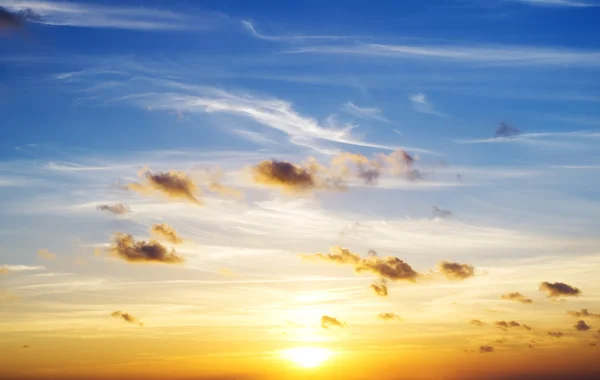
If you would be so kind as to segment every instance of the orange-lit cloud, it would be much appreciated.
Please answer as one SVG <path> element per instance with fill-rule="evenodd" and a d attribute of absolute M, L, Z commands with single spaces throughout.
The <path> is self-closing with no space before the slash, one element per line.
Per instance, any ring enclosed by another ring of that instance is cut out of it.
<path fill-rule="evenodd" d="M 223 178 L 224 174 L 221 169 L 217 168 L 218 169 L 212 170 L 203 169 L 198 172 L 194 172 L 195 176 L 194 177 L 200 176 L 200 183 L 207 188 L 211 192 L 219 194 L 223 196 L 228 197 L 239 199 L 243 198 L 244 194 L 239 190 L 229 186 L 223 185 Z"/>
<path fill-rule="evenodd" d="M 379 296 L 387 296 L 388 294 L 388 289 L 386 283 L 384 279 L 382 279 L 379 283 L 375 283 L 370 285 L 370 288 Z"/>
<path fill-rule="evenodd" d="M 103 204 L 105 205 L 101 205 L 97 206 L 97 210 L 101 211 L 105 211 L 120 215 L 128 213 L 130 211 L 128 207 L 122 204 L 117 204 L 111 205 Z"/>
<path fill-rule="evenodd" d="M 561 282 L 550 283 L 548 282 L 542 282 L 539 287 L 539 290 L 547 293 L 548 297 L 578 296 L 582 293 L 580 289 Z"/>
<path fill-rule="evenodd" d="M 177 171 L 161 172 L 153 173 L 147 170 L 143 173 L 146 183 L 133 183 L 128 185 L 128 188 L 143 194 L 155 193 L 159 193 L 168 198 L 175 199 L 180 199 L 187 200 L 193 203 L 200 205 L 201 203 L 196 194 L 199 190 L 197 186 L 185 173 Z"/>
<path fill-rule="evenodd" d="M 185 260 L 177 255 L 174 249 L 169 250 L 160 243 L 152 240 L 148 242 L 142 240 L 136 242 L 131 235 L 117 234 L 114 243 L 110 248 L 110 252 L 127 261 L 137 263 L 161 263 L 174 264 L 181 263 Z"/>
<path fill-rule="evenodd" d="M 438 266 L 442 274 L 451 280 L 464 280 L 471 277 L 475 275 L 474 267 L 470 265 L 451 262 L 445 261 L 441 261 Z"/>
<path fill-rule="evenodd" d="M 402 319 L 402 318 L 394 313 L 382 313 L 378 315 L 378 319 L 380 319 L 384 321 L 390 321 L 397 320 L 401 321 Z"/>
<path fill-rule="evenodd" d="M 548 332 L 548 335 L 552 337 L 559 338 L 563 337 L 565 335 L 561 332 Z"/>
<path fill-rule="evenodd" d="M 591 325 L 590 327 L 584 320 L 579 320 L 573 327 L 578 331 L 587 331 L 591 329 Z"/>
<path fill-rule="evenodd" d="M 0 267 L 0 276 L 1 274 L 5 274 L 9 273 L 9 269 L 6 267 Z"/>
<path fill-rule="evenodd" d="M 506 300 L 514 301 L 526 304 L 530 304 L 533 303 L 533 300 L 525 296 L 518 292 L 510 292 L 512 293 L 505 294 L 501 296 L 501 299 Z"/>
<path fill-rule="evenodd" d="M 470 321 L 470 324 L 476 326 L 483 326 L 486 324 L 482 321 L 477 319 L 474 319 Z"/>
<path fill-rule="evenodd" d="M 329 329 L 331 327 L 347 328 L 347 324 L 338 320 L 336 318 L 325 315 L 321 317 L 321 327 L 325 329 Z"/>
<path fill-rule="evenodd" d="M 115 318 L 119 318 L 127 322 L 132 324 L 136 324 L 140 326 L 144 325 L 136 318 L 130 314 L 119 311 L 114 311 L 116 312 L 111 313 L 111 316 Z"/>
<path fill-rule="evenodd" d="M 174 228 L 164 223 L 162 224 L 153 224 L 150 230 L 151 234 L 158 238 L 169 242 L 173 244 L 179 244 L 183 242 L 183 239 L 180 237 L 178 235 Z"/>
<path fill-rule="evenodd" d="M 487 345 L 483 345 L 485 346 L 480 346 L 479 350 L 481 354 L 482 353 L 490 353 L 494 352 L 494 347 Z"/>
<path fill-rule="evenodd" d="M 293 191 L 304 191 L 317 187 L 317 182 L 313 175 L 306 169 L 289 162 L 272 160 L 273 161 L 263 161 L 254 167 L 252 170 L 254 181 L 260 184 L 270 186 L 279 187 L 286 190 Z"/>
<path fill-rule="evenodd" d="M 591 318 L 600 318 L 600 314 L 591 312 L 590 313 L 588 309 L 581 309 L 581 311 L 568 311 L 567 314 L 577 318 L 584 318 L 582 317 Z"/>
<path fill-rule="evenodd" d="M 54 253 L 46 249 L 39 249 L 37 252 L 37 256 L 42 259 L 47 260 L 53 260 L 57 258 L 57 255 Z"/>
<path fill-rule="evenodd" d="M 529 330 L 531 329 L 529 326 L 525 327 L 526 325 L 523 326 L 519 323 L 515 321 L 505 322 L 507 321 L 496 321 L 495 323 L 496 327 L 497 327 L 504 330 L 511 328 L 523 327 Z"/>

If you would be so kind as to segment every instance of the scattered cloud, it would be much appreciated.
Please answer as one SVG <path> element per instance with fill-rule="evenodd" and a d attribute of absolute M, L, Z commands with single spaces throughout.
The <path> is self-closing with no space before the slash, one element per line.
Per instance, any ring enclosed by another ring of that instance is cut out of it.
<path fill-rule="evenodd" d="M 514 301 L 526 304 L 530 304 L 533 303 L 533 300 L 525 296 L 518 292 L 510 292 L 512 293 L 508 293 L 501 296 L 501 299 L 506 300 Z"/>
<path fill-rule="evenodd" d="M 4 7 L 0 4 L 0 32 L 6 30 L 18 30 L 23 28 L 27 21 L 40 22 L 42 21 L 41 16 L 29 8 L 22 8 L 18 10 L 13 10 Z"/>
<path fill-rule="evenodd" d="M 441 261 L 438 266 L 442 274 L 447 278 L 451 280 L 464 280 L 471 277 L 475 276 L 475 270 L 473 266 L 467 264 L 463 264 L 445 261 Z"/>
<path fill-rule="evenodd" d="M 9 273 L 9 269 L 6 267 L 2 266 L 1 268 L 0 266 L 0 276 L 1 274 L 5 274 Z"/>
<path fill-rule="evenodd" d="M 534 329 L 528 325 L 524 324 L 523 323 L 522 327 L 527 330 L 530 331 Z"/>
<path fill-rule="evenodd" d="M 542 282 L 539 287 L 539 290 L 547 293 L 548 297 L 559 297 L 574 296 L 578 296 L 582 293 L 580 289 L 577 288 L 564 283 L 559 282 L 553 283 L 546 282 Z"/>
<path fill-rule="evenodd" d="M 490 353 L 494 352 L 494 347 L 488 345 L 487 345 L 480 346 L 480 350 L 479 348 L 480 353 Z"/>
<path fill-rule="evenodd" d="M 128 207 L 122 204 L 118 204 L 110 205 L 105 204 L 97 206 L 97 210 L 110 212 L 115 214 L 120 215 L 128 213 L 130 211 Z"/>
<path fill-rule="evenodd" d="M 336 40 L 354 38 L 358 37 L 344 36 L 322 35 L 278 35 L 280 36 L 272 35 L 266 35 L 258 32 L 252 22 L 247 20 L 241 20 L 242 26 L 253 36 L 259 39 L 270 41 L 287 42 L 300 42 L 306 40 Z"/>
<path fill-rule="evenodd" d="M 600 6 L 600 3 L 595 3 L 590 1 L 582 0 L 511 0 L 514 2 L 518 2 L 526 4 L 533 6 L 550 7 L 564 7 L 583 8 L 596 7 Z"/>
<path fill-rule="evenodd" d="M 376 295 L 381 296 L 387 296 L 388 294 L 388 290 L 385 279 L 381 279 L 379 283 L 375 283 L 370 285 L 370 288 L 374 291 Z"/>
<path fill-rule="evenodd" d="M 39 249 L 37 252 L 37 256 L 42 259 L 47 260 L 53 260 L 57 258 L 57 255 L 54 253 L 46 249 Z"/>
<path fill-rule="evenodd" d="M 458 139 L 452 140 L 456 143 L 463 144 L 500 143 L 515 143 L 552 142 L 556 139 L 572 138 L 583 139 L 595 138 L 594 139 L 600 138 L 600 133 L 592 131 L 574 131 L 572 132 L 543 132 L 523 133 L 513 134 L 509 136 L 498 136 L 489 138 L 471 139 Z M 555 166 L 559 168 L 587 168 L 576 165 L 572 167 L 568 166 Z"/>
<path fill-rule="evenodd" d="M 378 315 L 378 319 L 385 321 L 391 321 L 395 320 L 402 321 L 403 319 L 399 316 L 394 313 L 381 313 Z"/>
<path fill-rule="evenodd" d="M 495 326 L 503 330 L 506 330 L 510 328 L 515 328 L 522 327 L 521 324 L 515 321 L 505 322 L 507 321 L 497 321 L 496 323 L 495 321 Z"/>
<path fill-rule="evenodd" d="M 148 242 L 144 241 L 135 241 L 132 235 L 117 234 L 113 244 L 110 248 L 109 251 L 118 257 L 130 262 L 139 263 L 161 263 L 174 264 L 181 263 L 185 260 L 177 255 L 174 249 L 169 250 L 159 242 L 152 240 Z"/>
<path fill-rule="evenodd" d="M 3 265 L 1 266 L 0 267 L 0 273 L 22 272 L 23 271 L 33 271 L 43 270 L 47 269 L 43 266 L 38 266 L 16 265 Z"/>
<path fill-rule="evenodd" d="M 252 170 L 254 181 L 260 184 L 278 187 L 290 191 L 304 191 L 315 188 L 318 185 L 314 175 L 306 169 L 289 162 L 272 160 L 273 161 L 264 161 L 255 166 Z"/>
<path fill-rule="evenodd" d="M 22 349 L 26 349 L 31 347 L 28 345 L 24 345 L 23 344 Z"/>
<path fill-rule="evenodd" d="M 127 322 L 132 324 L 136 324 L 140 326 L 144 325 L 136 318 L 130 314 L 119 311 L 116 311 L 112 313 L 111 314 L 112 317 L 121 319 Z"/>
<path fill-rule="evenodd" d="M 199 184 L 205 187 L 208 191 L 227 197 L 238 199 L 242 199 L 244 195 L 241 191 L 232 187 L 223 184 L 224 172 L 218 168 L 213 170 L 203 170 L 194 172 L 195 177 L 199 177 Z"/>
<path fill-rule="evenodd" d="M 441 218 L 439 219 L 449 218 L 453 216 L 453 215 L 452 211 L 448 210 L 441 209 L 436 206 L 433 206 L 433 214 L 434 218 Z"/>
<path fill-rule="evenodd" d="M 178 235 L 174 228 L 164 223 L 162 224 L 153 224 L 149 232 L 156 237 L 164 240 L 173 244 L 179 244 L 183 242 L 183 239 L 180 237 Z"/>
<path fill-rule="evenodd" d="M 581 311 L 568 311 L 567 314 L 574 317 L 580 318 L 584 317 L 589 318 L 596 318 L 600 319 L 600 314 L 591 312 L 590 313 L 588 309 L 581 309 Z"/>
<path fill-rule="evenodd" d="M 374 107 L 360 107 L 354 104 L 353 102 L 349 101 L 344 105 L 343 110 L 348 113 L 356 117 L 363 119 L 371 119 L 387 123 L 391 122 L 381 113 L 383 112 L 379 109 Z"/>
<path fill-rule="evenodd" d="M 480 326 L 480 327 L 485 325 L 486 324 L 482 321 L 477 319 L 474 319 L 470 321 L 470 324 L 476 326 Z"/>
<path fill-rule="evenodd" d="M 128 188 L 143 194 L 147 194 L 157 192 L 171 199 L 184 199 L 196 204 L 201 205 L 201 201 L 196 196 L 198 189 L 196 185 L 185 173 L 177 171 L 161 172 L 153 173 L 149 171 L 145 171 L 144 175 L 146 183 L 133 183 L 128 185 Z"/>
<path fill-rule="evenodd" d="M 564 336 L 565 335 L 561 332 L 548 332 L 548 335 L 555 338 L 560 338 Z"/>
<path fill-rule="evenodd" d="M 336 318 L 325 315 L 321 317 L 321 327 L 325 329 L 329 329 L 331 327 L 347 328 L 347 324 L 338 320 Z"/>
<path fill-rule="evenodd" d="M 495 133 L 495 137 L 498 138 L 511 138 L 517 136 L 521 134 L 521 132 L 518 128 L 511 126 L 510 126 L 503 122 L 501 122 Z"/>
<path fill-rule="evenodd" d="M 590 327 L 584 320 L 579 320 L 573 327 L 578 331 L 587 331 L 591 329 L 591 325 Z"/>
<path fill-rule="evenodd" d="M 432 103 L 427 98 L 426 94 L 422 93 L 416 93 L 418 94 L 413 94 L 408 97 L 414 109 L 418 112 L 422 113 L 435 115 L 440 116 L 445 116 L 435 110 Z"/>

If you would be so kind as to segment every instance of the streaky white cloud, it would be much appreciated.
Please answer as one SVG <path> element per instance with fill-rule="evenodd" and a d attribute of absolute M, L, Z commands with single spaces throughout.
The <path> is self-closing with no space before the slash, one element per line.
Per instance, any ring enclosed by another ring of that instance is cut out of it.
<path fill-rule="evenodd" d="M 481 46 L 465 45 L 396 45 L 374 44 L 338 44 L 336 45 L 327 45 L 309 46 L 290 51 L 287 53 L 296 54 L 307 53 L 341 55 L 356 55 L 372 57 L 397 58 L 408 58 L 430 60 L 443 60 L 451 62 L 466 62 L 491 65 L 520 66 L 568 65 L 581 66 L 600 66 L 600 52 L 598 51 L 551 48 L 502 45 Z"/>
<path fill-rule="evenodd" d="M 10 272 L 14 272 L 33 271 L 43 270 L 47 269 L 43 266 L 38 266 L 18 265 L 1 265 L 0 268 L 4 268 Z"/>
<path fill-rule="evenodd" d="M 561 137 L 566 138 L 570 137 L 573 138 L 579 138 L 583 139 L 590 138 L 600 138 L 600 132 L 584 131 L 573 131 L 571 132 L 548 132 L 528 133 L 524 133 L 508 137 L 496 137 L 480 139 L 455 139 L 454 142 L 462 144 L 500 143 L 507 143 L 530 142 L 536 140 L 548 139 Z"/>
<path fill-rule="evenodd" d="M 596 7 L 600 6 L 600 3 L 582 0 L 511 0 L 514 2 L 518 2 L 528 4 L 534 6 L 557 7 L 568 7 L 583 8 Z"/>
<path fill-rule="evenodd" d="M 114 6 L 103 3 L 64 2 L 37 0 L 0 0 L 0 5 L 14 11 L 19 11 L 30 9 L 42 17 L 37 22 L 48 25 L 77 27 L 143 30 L 211 29 L 225 16 L 216 13 L 212 14 L 198 14 L 191 16 L 178 14 L 170 11 L 143 7 L 121 6 Z"/>
<path fill-rule="evenodd" d="M 434 108 L 432 103 L 427 98 L 426 94 L 422 93 L 416 93 L 418 94 L 413 94 L 409 96 L 409 100 L 410 100 L 414 109 L 418 112 L 422 113 L 435 115 L 440 116 L 445 116 L 444 114 L 437 112 Z"/>
<path fill-rule="evenodd" d="M 600 169 L 600 165 L 553 165 L 552 168 L 567 169 L 584 169 L 582 170 L 588 169 L 592 170 L 596 169 Z"/>
<path fill-rule="evenodd" d="M 348 113 L 359 118 L 368 119 L 372 119 L 388 123 L 391 121 L 385 117 L 382 112 L 379 108 L 371 107 L 360 107 L 354 104 L 353 102 L 349 101 L 344 105 L 343 110 Z"/>
<path fill-rule="evenodd" d="M 236 129 L 232 131 L 237 135 L 243 138 L 256 143 L 261 144 L 271 144 L 275 143 L 275 141 L 271 139 L 266 137 L 262 134 L 257 132 L 243 129 Z"/>
<path fill-rule="evenodd" d="M 241 20 L 241 23 L 244 28 L 250 32 L 250 34 L 259 39 L 271 41 L 286 41 L 290 42 L 308 40 L 337 40 L 353 38 L 360 38 L 358 37 L 345 36 L 325 35 L 283 35 L 279 36 L 262 34 L 257 31 L 254 25 L 251 21 L 245 20 Z"/>

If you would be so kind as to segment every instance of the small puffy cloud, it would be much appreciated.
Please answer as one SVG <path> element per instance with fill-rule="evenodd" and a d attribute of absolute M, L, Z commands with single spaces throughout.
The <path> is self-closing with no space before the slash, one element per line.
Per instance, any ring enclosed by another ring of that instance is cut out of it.
<path fill-rule="evenodd" d="M 354 104 L 353 102 L 349 101 L 344 105 L 343 110 L 359 118 L 368 119 L 372 119 L 384 122 L 390 122 L 382 113 L 380 109 L 373 107 L 360 107 Z"/>
<path fill-rule="evenodd" d="M 470 324 L 476 326 L 483 326 L 486 324 L 482 321 L 477 319 L 474 319 L 470 321 Z"/>
<path fill-rule="evenodd" d="M 402 318 L 394 313 L 382 313 L 378 315 L 378 319 L 385 321 L 390 321 L 397 320 L 401 321 L 402 319 Z"/>
<path fill-rule="evenodd" d="M 140 326 L 144 325 L 136 318 L 130 314 L 119 311 L 116 311 L 112 313 L 111 314 L 112 317 L 121 319 L 127 322 L 132 324 L 136 324 Z"/>
<path fill-rule="evenodd" d="M 177 255 L 174 249 L 169 250 L 160 243 L 152 240 L 148 242 L 144 241 L 135 241 L 131 235 L 121 234 L 117 234 L 113 244 L 109 249 L 111 253 L 127 261 L 137 263 L 161 263 L 174 264 L 181 263 L 185 260 Z"/>
<path fill-rule="evenodd" d="M 539 290 L 547 293 L 548 297 L 559 297 L 574 296 L 578 296 L 582 293 L 580 289 L 561 282 L 549 283 L 551 282 L 542 282 L 539 286 Z"/>
<path fill-rule="evenodd" d="M 331 327 L 347 328 L 347 324 L 338 320 L 336 318 L 325 315 L 321 317 L 321 327 L 325 329 L 329 329 Z"/>
<path fill-rule="evenodd" d="M 128 188 L 137 192 L 144 194 L 159 193 L 168 198 L 175 199 L 180 199 L 187 200 L 193 203 L 200 205 L 201 201 L 197 198 L 196 194 L 199 190 L 197 186 L 188 175 L 182 172 L 177 171 L 161 172 L 153 173 L 149 171 L 145 171 L 143 175 L 145 179 L 145 183 L 133 183 L 128 185 Z"/>
<path fill-rule="evenodd" d="M 441 261 L 438 266 L 442 274 L 451 280 L 464 280 L 471 277 L 475 275 L 474 267 L 470 265 L 451 262 L 445 261 Z"/>
<path fill-rule="evenodd" d="M 347 249 L 336 246 L 331 248 L 330 253 L 326 254 L 321 253 L 300 255 L 304 260 L 321 261 L 325 261 L 343 265 L 350 265 L 354 267 L 355 272 L 359 273 L 364 272 L 370 272 L 385 280 L 398 281 L 403 280 L 414 282 L 419 275 L 411 266 L 399 258 L 392 256 L 381 257 L 373 256 L 369 256 L 365 258 L 351 252 Z"/>
<path fill-rule="evenodd" d="M 441 209 L 436 206 L 433 206 L 433 214 L 434 218 L 444 219 L 445 218 L 449 218 L 453 216 L 453 215 L 452 211 L 448 210 Z"/>
<path fill-rule="evenodd" d="M 548 332 L 548 335 L 555 338 L 560 338 L 564 336 L 565 335 L 561 332 Z"/>
<path fill-rule="evenodd" d="M 480 350 L 479 348 L 480 353 L 490 353 L 494 352 L 494 347 L 487 345 L 483 345 L 485 346 L 480 346 Z"/>
<path fill-rule="evenodd" d="M 26 349 L 30 347 L 29 345 L 24 345 L 23 344 L 22 349 Z"/>
<path fill-rule="evenodd" d="M 42 259 L 47 260 L 52 260 L 56 259 L 57 255 L 54 253 L 46 249 L 39 249 L 37 252 L 37 256 Z"/>
<path fill-rule="evenodd" d="M 496 327 L 497 327 L 504 330 L 511 328 L 514 328 L 521 327 L 521 324 L 515 321 L 509 321 L 511 322 L 503 321 L 496 321 L 495 323 Z"/>
<path fill-rule="evenodd" d="M 428 99 L 426 94 L 422 93 L 416 93 L 418 94 L 413 94 L 408 97 L 414 109 L 418 112 L 427 114 L 431 114 L 441 116 L 445 116 L 435 110 L 433 105 Z"/>
<path fill-rule="evenodd" d="M 567 314 L 574 317 L 579 318 L 584 318 L 582 317 L 589 318 L 599 318 L 600 320 L 600 314 L 591 312 L 590 313 L 588 309 L 581 309 L 581 311 L 568 311 Z"/>
<path fill-rule="evenodd" d="M 150 230 L 150 233 L 159 239 L 162 239 L 173 244 L 179 244 L 183 242 L 183 239 L 180 237 L 178 235 L 174 228 L 164 223 L 162 224 L 153 224 Z"/>
<path fill-rule="evenodd" d="M 495 133 L 495 137 L 498 138 L 510 138 L 518 135 L 522 133 L 521 132 L 518 128 L 511 126 L 510 126 L 503 122 L 501 122 Z"/>
<path fill-rule="evenodd" d="M 591 325 L 590 327 L 584 320 L 579 320 L 573 327 L 578 331 L 587 331 L 591 329 Z"/>
<path fill-rule="evenodd" d="M 105 204 L 97 206 L 97 210 L 100 211 L 105 211 L 110 212 L 114 214 L 120 215 L 128 213 L 130 211 L 128 207 L 122 204 L 116 204 L 112 205 Z"/>
<path fill-rule="evenodd" d="M 594 342 L 589 342 L 589 344 L 591 347 L 595 347 L 597 344 Z"/>
<path fill-rule="evenodd" d="M 315 188 L 317 185 L 317 181 L 312 173 L 307 169 L 285 161 L 280 161 L 272 160 L 270 161 L 264 161 L 253 167 L 252 172 L 254 181 L 260 184 L 270 186 L 279 187 L 289 191 L 303 191 Z"/>
<path fill-rule="evenodd" d="M 526 304 L 530 304 L 533 303 L 533 300 L 525 296 L 518 292 L 510 292 L 512 293 L 508 293 L 501 296 L 501 299 L 505 300 L 514 301 Z"/>
<path fill-rule="evenodd" d="M 529 331 L 533 330 L 533 328 L 525 324 L 523 324 L 522 327 L 527 330 Z"/>
<path fill-rule="evenodd" d="M 371 284 L 370 287 L 378 296 L 387 296 L 388 294 L 388 289 L 386 284 L 382 282 L 383 283 L 376 284 L 378 283 Z"/>

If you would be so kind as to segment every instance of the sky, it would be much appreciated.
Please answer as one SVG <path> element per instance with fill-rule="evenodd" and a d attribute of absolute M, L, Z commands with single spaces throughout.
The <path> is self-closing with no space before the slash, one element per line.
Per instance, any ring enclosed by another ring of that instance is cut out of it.
<path fill-rule="evenodd" d="M 596 379 L 600 377 L 600 236 L 600 2 L 591 0 L 437 0 L 382 2 L 342 1 L 104 1 L 0 0 L 0 371 L 5 379 L 333 379 L 429 380 Z"/>

